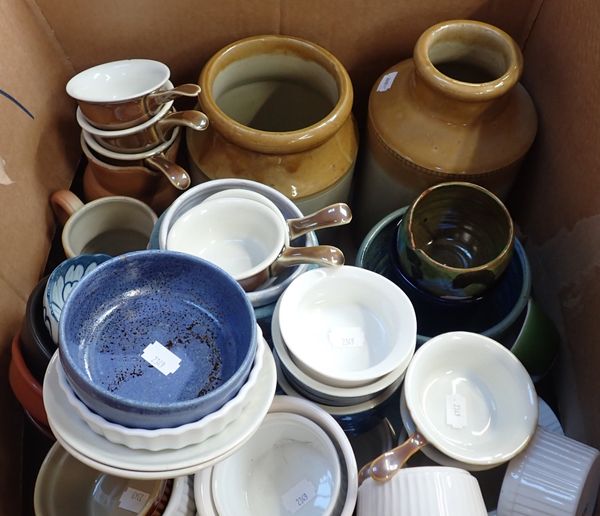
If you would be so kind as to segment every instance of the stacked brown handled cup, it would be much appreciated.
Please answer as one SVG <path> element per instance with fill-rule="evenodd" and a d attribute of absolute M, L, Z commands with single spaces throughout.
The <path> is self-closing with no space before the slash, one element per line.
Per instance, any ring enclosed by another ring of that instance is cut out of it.
<path fill-rule="evenodd" d="M 197 110 L 177 111 L 173 108 L 174 100 L 180 97 L 197 97 L 201 87 L 195 84 L 184 84 L 176 87 L 169 81 L 170 69 L 161 62 L 144 59 L 131 59 L 106 63 L 87 69 L 76 75 L 69 81 L 66 88 L 69 95 L 78 101 L 77 120 L 82 129 L 81 145 L 88 162 L 84 178 L 84 194 L 88 200 L 111 195 L 126 195 L 135 197 L 151 205 L 156 211 L 161 212 L 172 202 L 179 192 L 189 187 L 190 179 L 187 171 L 175 163 L 180 141 L 180 127 L 186 127 L 199 131 L 206 129 L 208 120 L 205 114 Z"/>

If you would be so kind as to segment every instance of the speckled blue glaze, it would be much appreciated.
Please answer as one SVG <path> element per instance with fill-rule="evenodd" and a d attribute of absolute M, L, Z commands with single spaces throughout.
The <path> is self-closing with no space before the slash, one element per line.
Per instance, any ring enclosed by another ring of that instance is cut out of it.
<path fill-rule="evenodd" d="M 396 249 L 396 229 L 406 209 L 402 208 L 390 214 L 377 224 L 364 239 L 357 254 L 356 265 L 376 272 L 388 278 L 402 288 L 413 304 L 417 317 L 418 336 L 417 341 L 418 345 L 439 334 L 456 330 L 470 331 L 488 336 L 506 345 L 508 336 L 526 308 L 531 292 L 531 280 L 529 264 L 523 247 L 519 241 L 515 239 L 513 256 L 507 268 L 496 284 L 478 298 L 461 301 L 444 300 L 426 292 L 413 285 L 403 274 L 398 263 Z"/>
<path fill-rule="evenodd" d="M 152 250 L 129 253 L 107 261 L 83 279 L 65 305 L 60 323 L 60 356 L 68 381 L 85 404 L 106 419 L 129 427 L 146 428 L 172 427 L 195 421 L 219 408 L 236 394 L 247 378 L 256 352 L 256 322 L 252 308 L 244 292 L 231 276 L 207 261 L 182 253 Z M 156 340 L 181 359 L 180 367 L 173 374 L 165 375 L 142 358 L 143 349 Z"/>

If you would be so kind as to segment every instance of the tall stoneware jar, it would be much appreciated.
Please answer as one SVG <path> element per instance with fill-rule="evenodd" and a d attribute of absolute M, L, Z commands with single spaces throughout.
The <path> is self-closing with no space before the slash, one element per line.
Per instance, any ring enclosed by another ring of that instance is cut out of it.
<path fill-rule="evenodd" d="M 353 89 L 348 73 L 340 62 L 324 48 L 305 40 L 289 36 L 268 35 L 247 38 L 233 43 L 216 53 L 200 72 L 199 83 L 202 89 L 199 99 L 200 106 L 210 119 L 209 129 L 202 132 L 187 131 L 187 146 L 193 182 L 202 182 L 208 179 L 239 178 L 255 180 L 275 188 L 294 201 L 305 214 L 332 203 L 348 200 L 358 146 L 356 125 L 352 115 Z"/>
<path fill-rule="evenodd" d="M 468 181 L 482 185 L 504 199 L 514 181 L 523 158 L 533 142 L 537 129 L 537 117 L 531 97 L 519 82 L 523 67 L 522 53 L 514 40 L 503 31 L 489 24 L 467 20 L 454 20 L 437 24 L 425 31 L 415 45 L 412 59 L 405 60 L 387 70 L 375 83 L 369 96 L 367 143 L 361 162 L 355 209 L 360 232 L 364 233 L 383 216 L 411 202 L 425 189 L 441 181 Z"/>

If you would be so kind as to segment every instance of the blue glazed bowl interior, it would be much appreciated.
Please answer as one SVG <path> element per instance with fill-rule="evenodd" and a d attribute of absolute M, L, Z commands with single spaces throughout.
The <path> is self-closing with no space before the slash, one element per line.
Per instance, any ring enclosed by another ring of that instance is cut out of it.
<path fill-rule="evenodd" d="M 396 231 L 404 210 L 399 210 L 385 219 L 365 238 L 357 257 L 357 265 L 381 274 L 400 286 L 410 299 L 416 312 L 418 337 L 421 344 L 430 338 L 449 331 L 461 330 L 484 334 L 498 340 L 517 320 L 526 305 L 530 295 L 531 282 L 528 262 L 523 248 L 519 241 L 515 239 L 515 251 L 509 265 L 496 284 L 476 299 L 451 301 L 439 298 L 416 287 L 403 273 L 398 262 L 396 250 Z"/>
<path fill-rule="evenodd" d="M 211 403 L 214 397 L 222 405 L 235 394 L 247 376 L 256 351 L 256 324 L 252 308 L 243 291 L 233 279 L 222 270 L 205 261 L 185 254 L 166 251 L 142 251 L 127 254 L 105 262 L 82 280 L 65 305 L 60 322 L 60 347 L 61 361 L 68 379 L 75 391 L 91 408 L 107 418 L 123 424 L 126 416 L 102 409 L 105 403 L 122 411 L 163 414 L 191 409 L 204 404 L 208 412 L 220 407 Z M 147 346 L 156 342 L 181 360 L 175 372 L 166 375 L 142 357 Z M 222 400 L 220 392 L 232 387 L 233 391 Z M 154 426 L 154 422 L 144 425 L 138 418 L 133 426 Z M 173 421 L 168 427 L 188 421 Z M 194 414 L 206 415 L 206 409 Z"/>

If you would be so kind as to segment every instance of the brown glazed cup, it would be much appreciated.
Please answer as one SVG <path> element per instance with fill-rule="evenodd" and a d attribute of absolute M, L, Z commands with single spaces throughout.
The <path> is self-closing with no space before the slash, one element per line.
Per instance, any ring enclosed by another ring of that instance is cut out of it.
<path fill-rule="evenodd" d="M 197 97 L 200 92 L 199 86 L 194 84 L 186 84 L 173 88 L 169 82 L 170 72 L 169 68 L 161 62 L 145 59 L 130 59 L 100 64 L 76 74 L 66 85 L 66 91 L 72 98 L 76 99 L 85 118 L 95 127 L 111 130 L 122 129 L 141 124 L 159 112 L 164 105 L 179 97 Z"/>
<path fill-rule="evenodd" d="M 165 142 L 169 141 L 176 127 L 186 127 L 195 131 L 204 131 L 208 126 L 208 117 L 203 113 L 197 110 L 179 111 L 178 112 L 172 111 L 161 117 L 147 127 L 133 131 L 133 129 L 125 134 L 106 135 L 107 131 L 101 133 L 89 130 L 95 140 L 106 149 L 120 153 L 139 153 L 152 149 Z"/>
<path fill-rule="evenodd" d="M 444 299 L 464 300 L 473 298 L 481 294 L 501 276 L 511 260 L 514 242 L 514 228 L 512 219 L 506 207 L 493 193 L 476 184 L 463 182 L 448 182 L 429 187 L 410 205 L 397 230 L 397 249 L 400 267 L 410 280 L 418 287 Z"/>

